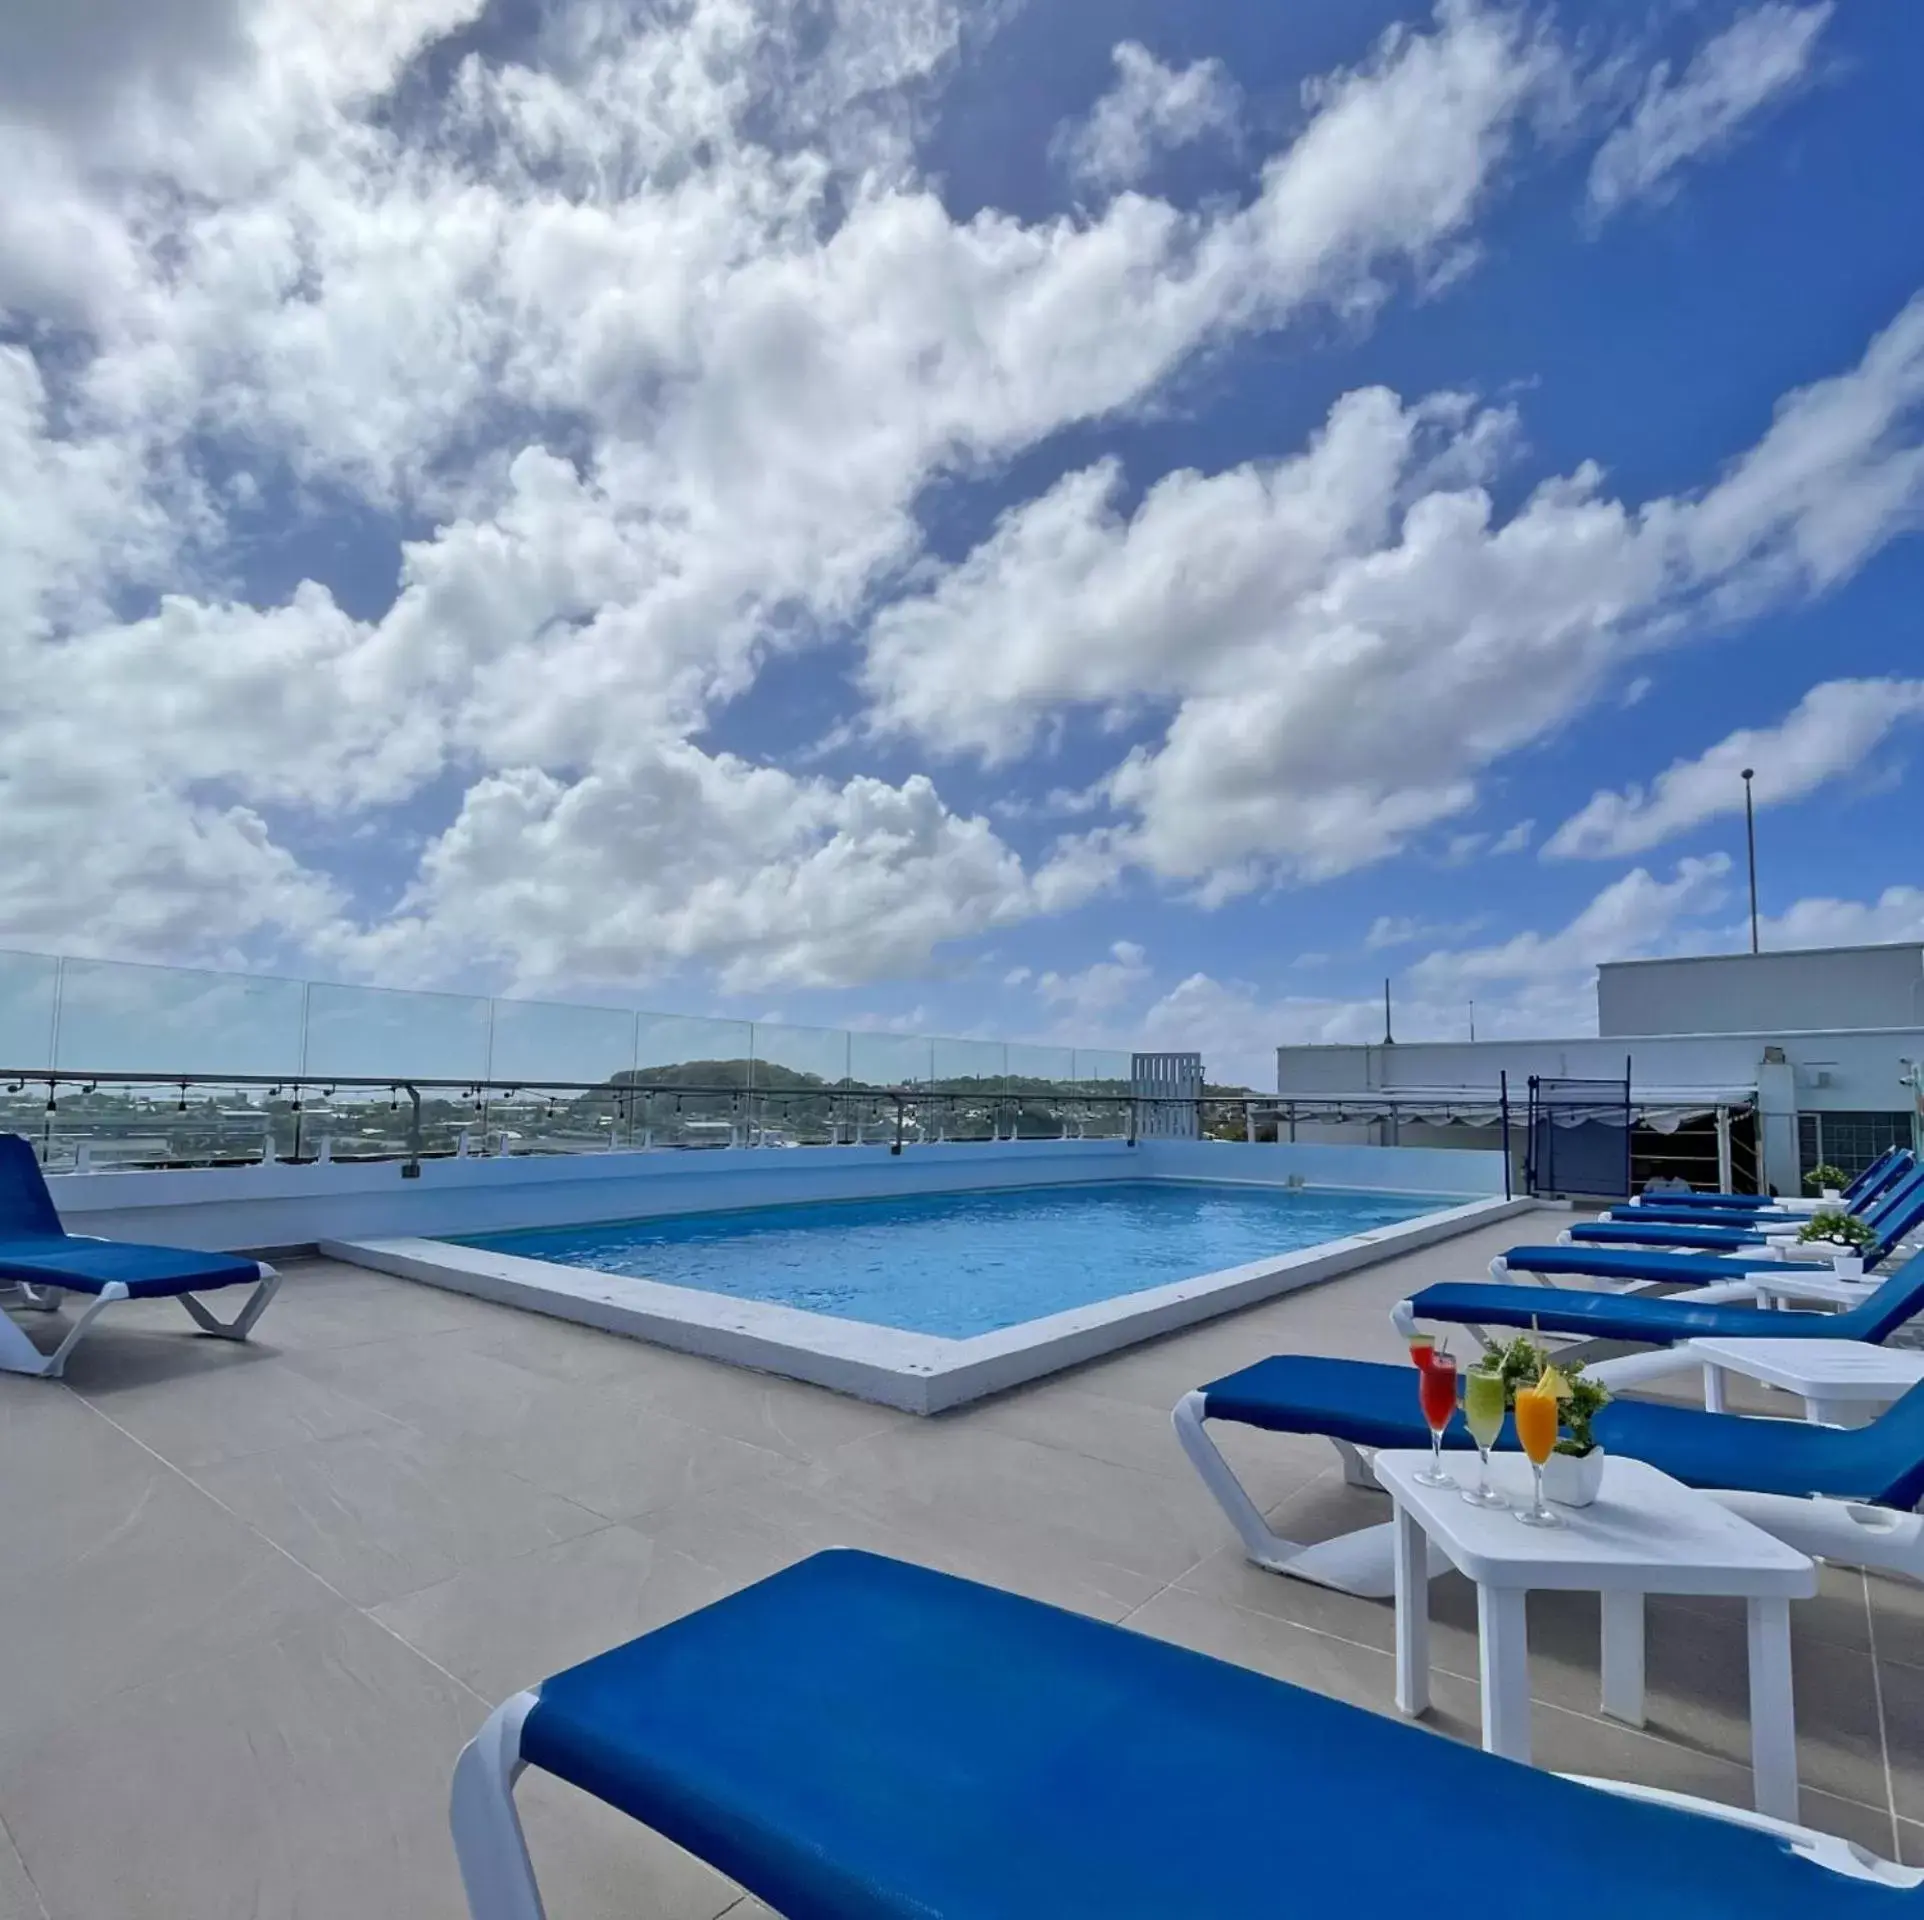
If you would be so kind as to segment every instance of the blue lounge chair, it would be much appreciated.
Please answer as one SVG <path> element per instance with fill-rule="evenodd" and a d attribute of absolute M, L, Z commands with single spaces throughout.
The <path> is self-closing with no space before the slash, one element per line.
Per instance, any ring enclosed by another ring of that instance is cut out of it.
<path fill-rule="evenodd" d="M 281 1278 L 273 1267 L 250 1258 L 97 1239 L 66 1232 L 29 1142 L 17 1135 L 0 1135 L 0 1286 L 14 1289 L 13 1305 L 37 1312 L 58 1312 L 62 1291 L 93 1296 L 55 1349 L 44 1354 L 4 1312 L 0 1312 L 0 1370 L 48 1378 L 60 1377 L 75 1346 L 107 1307 L 132 1298 L 176 1298 L 203 1333 L 228 1340 L 245 1340 L 278 1289 Z M 232 1322 L 223 1323 L 195 1296 L 233 1285 L 250 1285 L 255 1291 Z"/>
<path fill-rule="evenodd" d="M 1708 1226 L 1765 1232 L 1796 1231 L 1820 1211 L 1841 1211 L 1865 1218 L 1915 1171 L 1915 1159 L 1905 1150 L 1888 1157 L 1887 1171 L 1879 1174 L 1863 1191 L 1829 1201 L 1789 1201 L 1745 1209 L 1702 1205 L 1687 1199 L 1672 1201 L 1656 1199 L 1613 1207 L 1603 1215 L 1606 1220 L 1633 1225 L 1655 1223 Z"/>
<path fill-rule="evenodd" d="M 818 1554 L 712 1605 L 553 1677 L 499 1707 L 456 1765 L 451 1820 L 472 1920 L 541 1920 L 544 1910 L 511 1793 L 516 1775 L 532 1765 L 596 1797 L 712 1865 L 790 1920 L 1015 1920 L 1403 1912 L 1432 1863 L 1485 1854 L 1513 1885 L 1580 1889 L 1584 1904 L 1645 1919 L 1918 1920 L 1924 1878 L 1806 1829 L 1676 1795 L 1561 1778 L 1162 1641 L 995 1589 L 862 1552 Z"/>
<path fill-rule="evenodd" d="M 1529 1274 L 1546 1281 L 1559 1276 L 1623 1282 L 1628 1287 L 1668 1285 L 1696 1288 L 1728 1286 L 1742 1290 L 1742 1283 L 1756 1276 L 1771 1278 L 1816 1269 L 1778 1259 L 1774 1252 L 1716 1255 L 1711 1253 L 1640 1248 L 1616 1248 L 1577 1244 L 1519 1245 L 1492 1259 L 1489 1272 L 1498 1284 L 1512 1274 Z M 1540 1287 L 1538 1291 L 1553 1292 L 1559 1289 Z"/>
<path fill-rule="evenodd" d="M 1801 1215 L 1827 1204 L 1838 1205 L 1856 1213 L 1910 1170 L 1915 1161 L 1909 1148 L 1893 1147 L 1886 1150 L 1842 1189 L 1836 1202 L 1782 1198 L 1774 1195 L 1687 1191 L 1651 1193 L 1633 1198 L 1615 1217 L 1645 1206 L 1657 1210 L 1681 1209 L 1702 1212 L 1735 1213 L 1755 1212 Z"/>
<path fill-rule="evenodd" d="M 1595 1416 L 1594 1433 L 1606 1450 L 1639 1459 L 1685 1483 L 1705 1490 L 1802 1550 L 1854 1564 L 1924 1575 L 1924 1522 L 1910 1511 L 1924 1495 L 1924 1385 L 1919 1385 L 1862 1429 L 1844 1429 L 1705 1411 L 1664 1403 L 1616 1399 Z M 1328 1439 L 1336 1447 L 1352 1485 L 1373 1486 L 1366 1456 L 1381 1448 L 1428 1448 L 1430 1440 L 1409 1366 L 1282 1354 L 1262 1360 L 1184 1396 L 1172 1419 L 1185 1452 L 1257 1565 L 1371 1597 L 1384 1597 L 1393 1589 L 1387 1525 L 1316 1543 L 1296 1543 L 1274 1533 L 1204 1429 L 1211 1420 Z M 1459 1414 L 1444 1435 L 1444 1447 L 1466 1451 L 1474 1445 Z M 1799 1317 L 1751 1312 L 1752 1322 Z M 1515 1446 L 1507 1423 L 1498 1446 Z"/>
<path fill-rule="evenodd" d="M 1401 1328 L 1425 1320 L 1468 1326 L 1529 1329 L 1576 1338 L 1668 1345 L 1696 1338 L 1814 1338 L 1878 1343 L 1924 1309 L 1924 1252 L 1913 1256 L 1857 1303 L 1840 1312 L 1768 1311 L 1736 1301 L 1479 1283 L 1443 1283 L 1426 1288 L 1398 1306 L 1394 1317 Z"/>
<path fill-rule="evenodd" d="M 1834 1200 L 1767 1200 L 1751 1195 L 1754 1205 L 1735 1205 L 1728 1196 L 1650 1195 L 1610 1209 L 1604 1218 L 1635 1223 L 1648 1221 L 1744 1228 L 1797 1228 L 1819 1210 L 1841 1210 L 1862 1217 L 1911 1172 L 1917 1163 L 1908 1149 L 1891 1149 Z"/>
<path fill-rule="evenodd" d="M 1795 1257 L 1794 1237 L 1803 1223 L 1796 1219 L 1723 1227 L 1638 1218 L 1650 1210 L 1637 1209 L 1632 1216 L 1579 1224 L 1559 1238 L 1571 1244 L 1663 1246 L 1714 1252 L 1762 1251 L 1774 1245 L 1783 1245 L 1783 1257 Z M 1864 1225 L 1876 1236 L 1874 1247 L 1886 1252 L 1924 1220 L 1924 1168 L 1916 1168 L 1879 1198 L 1862 1217 Z"/>
<path fill-rule="evenodd" d="M 1556 1275 L 1621 1280 L 1632 1287 L 1662 1284 L 1709 1286 L 1737 1275 L 1819 1269 L 1820 1261 L 1789 1258 L 1791 1249 L 1782 1244 L 1744 1243 L 1721 1249 L 1669 1248 L 1646 1245 L 1601 1245 L 1573 1238 L 1577 1228 L 1554 1244 L 1513 1247 L 1490 1261 L 1491 1276 L 1500 1282 L 1512 1273 L 1529 1273 L 1547 1282 Z M 1893 1195 L 1860 1258 L 1867 1274 L 1887 1260 L 1924 1218 L 1924 1171 L 1921 1167 L 1914 1177 L 1919 1184 L 1914 1190 L 1909 1181 Z M 1655 1239 L 1655 1233 L 1633 1239 Z"/>

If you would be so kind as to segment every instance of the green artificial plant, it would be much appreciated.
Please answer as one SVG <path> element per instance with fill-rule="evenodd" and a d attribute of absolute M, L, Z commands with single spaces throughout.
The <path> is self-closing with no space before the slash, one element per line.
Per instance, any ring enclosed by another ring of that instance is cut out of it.
<path fill-rule="evenodd" d="M 1827 1243 L 1849 1251 L 1863 1252 L 1875 1244 L 1876 1236 L 1872 1229 L 1854 1216 L 1838 1208 L 1825 1208 L 1812 1215 L 1799 1231 L 1799 1243 Z"/>
<path fill-rule="evenodd" d="M 1507 1342 L 1486 1342 L 1478 1368 L 1499 1373 L 1504 1383 L 1506 1404 L 1513 1407 L 1517 1391 L 1535 1384 L 1547 1370 L 1553 1371 L 1563 1384 L 1559 1410 L 1560 1436 L 1555 1451 L 1574 1457 L 1585 1457 L 1597 1446 L 1591 1423 L 1612 1397 L 1608 1387 L 1584 1376 L 1582 1363 L 1574 1361 L 1552 1364 L 1549 1355 L 1531 1335 L 1519 1335 Z"/>

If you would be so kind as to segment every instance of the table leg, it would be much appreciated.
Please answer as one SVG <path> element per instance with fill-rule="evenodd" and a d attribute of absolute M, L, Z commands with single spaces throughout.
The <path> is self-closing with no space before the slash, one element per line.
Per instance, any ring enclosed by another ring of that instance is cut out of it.
<path fill-rule="evenodd" d="M 1645 1723 L 1645 1602 L 1640 1592 L 1604 1592 L 1601 1597 L 1601 1703 L 1603 1714 L 1640 1729 Z"/>
<path fill-rule="evenodd" d="M 1830 1402 L 1819 1395 L 1807 1395 L 1805 1401 L 1805 1416 L 1808 1423 L 1823 1425 L 1842 1425 L 1851 1424 L 1845 1417 L 1842 1403 Z"/>
<path fill-rule="evenodd" d="M 1799 1816 L 1789 1605 L 1783 1598 L 1753 1598 L 1748 1601 L 1748 1645 L 1754 1803 L 1759 1812 L 1794 1822 Z"/>
<path fill-rule="evenodd" d="M 1526 1599 L 1524 1590 L 1479 1585 L 1478 1592 L 1483 1747 L 1487 1750 L 1528 1764 L 1531 1751 Z"/>
<path fill-rule="evenodd" d="M 1394 1525 L 1394 1571 L 1396 1663 L 1396 1704 L 1401 1712 L 1414 1718 L 1429 1710 L 1430 1691 L 1428 1542 L 1425 1533 L 1413 1515 L 1398 1503 Z"/>
<path fill-rule="evenodd" d="M 1706 1362 L 1703 1367 L 1703 1395 L 1705 1410 L 1722 1414 L 1726 1409 L 1724 1372 L 1722 1367 Z"/>

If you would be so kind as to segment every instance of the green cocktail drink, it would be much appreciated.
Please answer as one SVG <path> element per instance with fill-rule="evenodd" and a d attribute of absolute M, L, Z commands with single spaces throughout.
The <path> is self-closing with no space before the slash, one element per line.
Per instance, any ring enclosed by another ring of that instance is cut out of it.
<path fill-rule="evenodd" d="M 1507 1410 L 1507 1397 L 1501 1373 L 1477 1369 L 1467 1374 L 1463 1410 L 1465 1422 L 1478 1449 L 1481 1467 L 1478 1486 L 1463 1493 L 1465 1501 L 1475 1506 L 1502 1507 L 1507 1503 L 1488 1484 L 1489 1452 L 1501 1433 Z"/>

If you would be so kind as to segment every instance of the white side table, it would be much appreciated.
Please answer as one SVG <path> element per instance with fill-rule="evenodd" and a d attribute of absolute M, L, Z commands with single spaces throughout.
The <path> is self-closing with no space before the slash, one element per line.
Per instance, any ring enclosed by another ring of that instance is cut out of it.
<path fill-rule="evenodd" d="M 1423 1487 L 1413 1477 L 1430 1463 L 1428 1451 L 1378 1452 L 1373 1469 L 1395 1504 L 1397 1705 L 1413 1716 L 1429 1707 L 1429 1611 L 1426 1536 L 1477 1588 L 1484 1749 L 1527 1762 L 1530 1756 L 1530 1706 L 1525 1601 L 1529 1589 L 1596 1591 L 1602 1596 L 1602 1711 L 1632 1725 L 1643 1725 L 1645 1594 L 1730 1595 L 1747 1599 L 1753 1770 L 1757 1808 L 1778 1818 L 1797 1819 L 1798 1803 L 1788 1601 L 1816 1593 L 1818 1571 L 1811 1560 L 1697 1492 L 1642 1462 L 1610 1457 L 1598 1501 L 1587 1509 L 1556 1508 L 1568 1524 L 1552 1530 L 1524 1526 L 1509 1510 L 1472 1507 L 1456 1489 Z M 1491 1460 L 1491 1483 L 1518 1508 L 1529 1505 L 1531 1472 L 1523 1455 L 1503 1452 Z M 1450 1468 L 1464 1484 L 1474 1484 L 1475 1461 L 1457 1455 Z"/>
<path fill-rule="evenodd" d="M 1703 1363 L 1705 1407 L 1716 1412 L 1724 1409 L 1724 1373 L 1731 1372 L 1802 1396 L 1808 1421 L 1823 1424 L 1852 1424 L 1853 1412 L 1887 1405 L 1924 1380 L 1924 1352 L 1845 1340 L 1740 1338 L 1692 1340 L 1687 1350 Z"/>

